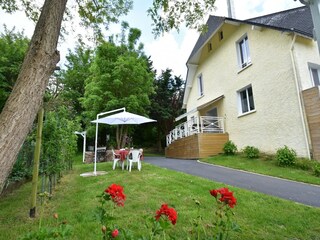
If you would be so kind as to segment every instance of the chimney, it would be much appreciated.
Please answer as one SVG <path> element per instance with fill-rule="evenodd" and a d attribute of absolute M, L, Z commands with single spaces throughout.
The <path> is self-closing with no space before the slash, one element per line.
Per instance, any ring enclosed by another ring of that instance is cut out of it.
<path fill-rule="evenodd" d="M 235 17 L 234 14 L 235 16 L 234 11 L 234 7 L 233 0 L 227 0 L 228 17 L 230 18 L 234 18 Z"/>

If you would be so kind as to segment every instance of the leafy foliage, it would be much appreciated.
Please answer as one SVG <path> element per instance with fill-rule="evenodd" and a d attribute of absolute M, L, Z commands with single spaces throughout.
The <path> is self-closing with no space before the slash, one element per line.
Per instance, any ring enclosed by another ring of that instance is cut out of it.
<path fill-rule="evenodd" d="M 237 151 L 237 146 L 230 140 L 229 140 L 224 144 L 223 149 L 225 155 L 235 155 Z"/>
<path fill-rule="evenodd" d="M 191 1 L 181 0 L 153 0 L 152 6 L 148 9 L 147 13 L 151 18 L 153 22 L 153 33 L 157 36 L 172 29 L 179 30 L 182 24 L 184 23 L 186 27 L 196 29 L 201 32 L 206 31 L 207 27 L 203 22 L 203 18 L 212 12 L 214 9 L 215 0 L 195 0 Z M 109 30 L 109 23 L 118 23 L 118 19 L 123 15 L 126 15 L 133 7 L 134 0 L 101 0 L 97 1 L 87 0 L 83 1 L 78 0 L 68 3 L 64 18 L 64 24 L 61 31 L 66 35 L 68 32 L 67 27 L 73 28 L 70 25 L 73 21 L 76 15 L 75 10 L 80 18 L 82 27 L 94 29 L 93 30 L 97 39 L 104 39 L 103 34 L 104 34 L 103 30 Z M 0 6 L 5 12 L 12 13 L 18 10 L 23 10 L 28 18 L 35 22 L 38 20 L 41 10 L 42 1 L 32 0 L 24 1 L 0 0 Z M 139 4 L 138 0 L 135 4 Z"/>
<path fill-rule="evenodd" d="M 154 27 L 153 31 L 155 35 L 159 35 L 172 29 L 176 29 L 179 30 L 181 23 L 185 22 L 186 27 L 194 28 L 201 32 L 206 30 L 207 26 L 202 22 L 203 16 L 207 15 L 214 10 L 214 6 L 215 0 L 196 0 L 192 1 L 178 0 L 154 0 L 152 7 L 148 8 L 148 13 L 151 17 L 154 23 Z"/>
<path fill-rule="evenodd" d="M 0 6 L 5 12 L 10 13 L 11 13 L 18 10 L 18 5 L 17 7 L 16 1 L 8 0 L 1 0 L 0 2 Z"/>
<path fill-rule="evenodd" d="M 283 166 L 284 167 L 288 166 L 292 166 L 295 162 L 297 156 L 295 150 L 291 149 L 288 148 L 288 146 L 284 146 L 284 147 L 277 150 L 276 154 L 276 158 L 279 166 Z"/>
<path fill-rule="evenodd" d="M 151 71 L 149 62 L 147 58 L 142 52 L 140 47 L 137 49 L 131 47 L 137 42 L 139 35 L 136 31 L 134 38 L 131 33 L 126 43 L 119 46 L 112 42 L 104 42 L 99 45 L 96 51 L 90 71 L 90 75 L 86 80 L 85 93 L 82 99 L 82 103 L 85 109 L 85 116 L 88 121 L 94 119 L 97 113 L 103 112 L 123 107 L 126 107 L 127 111 L 143 115 L 147 115 L 147 110 L 150 103 L 149 96 L 154 92 L 153 83 L 154 73 Z M 117 141 L 118 147 L 124 145 L 123 140 L 127 133 L 127 126 L 121 126 L 117 133 Z M 92 123 L 86 127 L 90 136 L 90 126 L 92 134 Z"/>
<path fill-rule="evenodd" d="M 259 158 L 259 149 L 253 146 L 246 146 L 243 151 L 247 158 Z"/>
<path fill-rule="evenodd" d="M 74 52 L 69 51 L 69 53 L 66 58 L 67 59 L 66 70 L 62 70 L 60 75 L 61 81 L 63 85 L 63 91 L 61 92 L 61 96 L 68 104 L 68 105 L 72 107 L 76 114 L 81 114 L 83 110 L 84 110 L 80 100 L 84 96 L 85 90 L 85 81 L 90 75 L 90 69 L 92 61 L 92 53 L 93 51 L 86 47 L 83 42 L 80 41 L 78 46 L 75 48 Z"/>
<path fill-rule="evenodd" d="M 38 240 L 57 239 L 68 239 L 72 234 L 72 230 L 71 226 L 65 223 L 62 223 L 55 227 L 48 227 L 42 228 L 37 231 L 30 232 L 28 233 L 24 236 L 19 239 L 23 240 L 32 240 L 36 239 Z"/>
<path fill-rule="evenodd" d="M 294 167 L 296 168 L 308 171 L 312 171 L 313 168 L 315 163 L 316 163 L 316 161 L 302 158 L 298 158 L 295 160 Z"/>
<path fill-rule="evenodd" d="M 152 118 L 157 120 L 157 128 L 158 148 L 162 148 L 161 145 L 159 147 L 160 142 L 165 140 L 165 136 L 174 128 L 175 118 L 183 113 L 182 106 L 184 85 L 184 81 L 180 77 L 172 75 L 172 69 L 167 69 L 161 72 L 163 73 L 154 81 L 155 91 L 156 92 L 151 98 L 151 105 L 150 114 Z"/>
<path fill-rule="evenodd" d="M 320 163 L 316 163 L 315 165 L 314 163 L 313 171 L 315 176 L 320 177 Z"/>
<path fill-rule="evenodd" d="M 76 0 L 79 15 L 83 25 L 86 27 L 92 28 L 97 36 L 101 39 L 102 35 L 101 29 L 108 29 L 110 23 L 117 23 L 120 16 L 125 15 L 132 9 L 133 5 L 133 0 L 101 0 L 97 1 L 85 0 L 87 1 L 80 0 Z"/>
<path fill-rule="evenodd" d="M 43 126 L 42 145 L 43 150 L 42 155 L 42 172 L 47 175 L 50 175 L 58 173 L 65 169 L 70 169 L 72 162 L 72 158 L 76 151 L 77 141 L 77 137 L 73 132 L 78 129 L 77 122 L 70 118 L 68 110 L 64 106 L 60 106 L 55 112 L 48 112 L 45 117 L 46 119 Z"/>
<path fill-rule="evenodd" d="M 24 36 L 22 32 L 15 32 L 15 29 L 9 30 L 4 25 L 4 33 L 0 35 L 0 50 L 1 54 L 0 59 L 0 113 L 7 99 L 11 92 L 19 73 L 29 42 L 29 39 Z"/>

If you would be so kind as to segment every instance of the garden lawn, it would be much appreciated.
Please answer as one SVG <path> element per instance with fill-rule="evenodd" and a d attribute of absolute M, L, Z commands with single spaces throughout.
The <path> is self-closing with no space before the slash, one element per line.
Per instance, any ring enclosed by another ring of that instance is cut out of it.
<path fill-rule="evenodd" d="M 191 234 L 193 230 L 192 224 L 198 215 L 195 200 L 199 200 L 201 204 L 200 214 L 203 218 L 203 226 L 207 231 L 213 221 L 215 208 L 215 199 L 210 195 L 209 190 L 226 186 L 225 184 L 213 182 L 209 180 L 161 168 L 143 162 L 141 173 L 135 169 L 130 173 L 119 168 L 114 171 L 111 170 L 112 163 L 100 163 L 96 166 L 98 171 L 107 170 L 109 174 L 101 176 L 83 178 L 78 174 L 93 171 L 93 165 L 77 164 L 72 171 L 64 175 L 56 189 L 50 201 L 46 204 L 46 208 L 42 222 L 42 226 L 52 226 L 55 224 L 52 214 L 59 213 L 59 221 L 66 221 L 72 228 L 72 235 L 69 239 L 102 239 L 101 226 L 93 217 L 95 208 L 98 204 L 97 196 L 111 184 L 114 183 L 122 185 L 127 198 L 124 207 L 115 208 L 115 223 L 123 228 L 133 231 L 136 240 L 139 235 L 147 235 L 150 230 L 145 228 L 146 219 L 153 216 L 163 203 L 168 203 L 169 207 L 174 207 L 178 213 L 177 224 L 171 228 L 168 233 L 174 235 L 178 239 L 185 239 L 189 236 L 195 239 Z M 320 239 L 320 227 L 319 223 L 320 209 L 303 205 L 289 201 L 229 186 L 238 202 L 234 209 L 234 219 L 241 228 L 241 232 L 231 232 L 231 239 Z M 17 239 L 28 232 L 38 229 L 39 217 L 32 219 L 28 218 L 31 187 L 31 183 L 27 183 L 16 191 L 0 199 L 0 239 Z M 40 212 L 40 206 L 36 209 Z"/>
<path fill-rule="evenodd" d="M 238 154 L 239 155 L 231 156 L 221 155 L 208 158 L 204 159 L 201 159 L 201 161 L 213 164 L 247 171 L 286 179 L 313 184 L 320 185 L 320 177 L 315 176 L 312 171 L 303 170 L 298 168 L 292 167 L 281 167 L 277 165 L 276 161 L 270 156 L 263 156 L 257 159 L 251 159 L 247 158 L 242 155 Z"/>

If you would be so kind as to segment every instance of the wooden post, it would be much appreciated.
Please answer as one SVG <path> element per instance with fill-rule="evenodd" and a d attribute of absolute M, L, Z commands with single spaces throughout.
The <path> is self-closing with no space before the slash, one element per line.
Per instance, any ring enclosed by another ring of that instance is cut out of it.
<path fill-rule="evenodd" d="M 33 171 L 32 186 L 31 200 L 30 211 L 29 215 L 31 218 L 35 218 L 36 212 L 36 202 L 37 196 L 38 178 L 39 168 L 40 156 L 41 144 L 42 134 L 43 120 L 44 110 L 41 106 L 41 108 L 38 113 L 38 120 L 37 133 L 35 150 L 34 155 Z"/>

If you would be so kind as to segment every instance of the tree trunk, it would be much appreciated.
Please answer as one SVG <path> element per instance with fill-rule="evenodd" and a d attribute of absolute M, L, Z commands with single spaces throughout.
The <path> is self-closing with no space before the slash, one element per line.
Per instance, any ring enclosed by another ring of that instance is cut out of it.
<path fill-rule="evenodd" d="M 53 72 L 60 59 L 59 53 L 56 48 L 60 32 L 61 24 L 67 1 L 68 0 L 45 0 L 40 17 L 37 24 L 28 50 L 15 85 L 1 113 L 0 118 L 0 191 L 3 189 L 5 181 L 10 173 L 15 162 L 20 149 L 26 137 L 32 126 L 32 124 L 42 103 L 46 87 L 50 76 Z"/>

